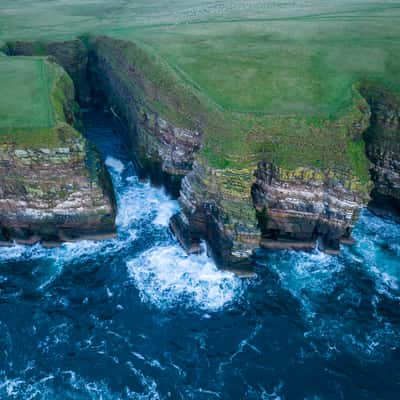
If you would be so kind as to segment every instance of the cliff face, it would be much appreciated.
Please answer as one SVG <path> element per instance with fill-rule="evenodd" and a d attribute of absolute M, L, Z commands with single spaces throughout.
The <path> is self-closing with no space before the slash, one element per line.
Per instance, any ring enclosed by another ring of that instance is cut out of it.
<path fill-rule="evenodd" d="M 50 55 L 68 71 L 76 86 L 78 99 L 83 105 L 96 98 L 107 102 L 125 123 L 139 171 L 148 175 L 157 183 L 165 183 L 179 199 L 183 211 L 171 219 L 171 229 L 188 252 L 201 252 L 200 240 L 206 240 L 214 256 L 221 265 L 237 268 L 247 266 L 253 250 L 258 247 L 270 249 L 313 249 L 318 244 L 327 252 L 338 252 L 340 242 L 351 242 L 351 232 L 361 209 L 369 200 L 370 183 L 366 174 L 363 139 L 366 144 L 367 155 L 372 164 L 371 174 L 374 186 L 370 208 L 376 211 L 400 215 L 400 101 L 388 91 L 369 83 L 361 85 L 360 92 L 364 98 L 357 94 L 351 109 L 335 121 L 324 121 L 319 125 L 310 127 L 310 139 L 320 130 L 327 144 L 327 148 L 317 147 L 324 155 L 330 148 L 335 152 L 349 154 L 350 162 L 339 156 L 338 162 L 320 167 L 303 161 L 313 157 L 297 157 L 293 149 L 313 148 L 312 141 L 299 145 L 296 136 L 296 122 L 290 129 L 295 145 L 290 147 L 291 166 L 274 159 L 274 152 L 280 148 L 268 149 L 288 133 L 273 125 L 270 131 L 259 131 L 256 125 L 247 133 L 247 141 L 260 146 L 250 151 L 251 159 L 235 165 L 230 161 L 224 166 L 216 167 L 208 153 L 210 149 L 200 151 L 203 143 L 227 127 L 219 124 L 217 115 L 197 92 L 187 88 L 160 60 L 132 42 L 104 37 L 87 37 L 84 42 L 78 39 L 64 42 L 8 42 L 6 53 L 16 55 Z M 99 161 L 98 154 L 65 122 L 55 130 L 63 145 L 51 148 L 20 148 L 12 143 L 3 144 L 0 150 L 1 240 L 17 239 L 22 242 L 71 240 L 80 237 L 111 234 L 114 230 L 114 202 L 109 177 Z M 73 117 L 71 93 L 64 93 L 68 99 L 62 106 L 65 121 L 71 124 Z M 335 142 L 327 140 L 329 136 L 346 138 L 334 150 Z M 232 123 L 228 129 L 247 129 Z M 262 141 L 271 137 L 271 132 L 275 135 L 271 143 Z"/>
<path fill-rule="evenodd" d="M 365 96 L 370 104 L 372 112 L 371 125 L 365 135 L 367 154 L 372 163 L 371 176 L 374 182 L 374 189 L 372 192 L 372 201 L 369 205 L 370 209 L 379 214 L 386 215 L 390 215 L 400 221 L 400 100 L 386 90 L 378 86 L 371 84 L 365 84 L 362 89 Z"/>
<path fill-rule="evenodd" d="M 323 172 L 309 168 L 299 168 L 293 171 L 281 169 L 268 162 L 260 162 L 255 171 L 251 168 L 240 170 L 217 170 L 207 167 L 204 163 L 196 162 L 193 171 L 183 180 L 180 201 L 183 211 L 172 219 L 171 226 L 177 237 L 188 252 L 196 252 L 200 250 L 199 241 L 204 238 L 210 245 L 213 254 L 220 264 L 236 268 L 242 268 L 249 265 L 249 258 L 254 250 L 259 247 L 274 250 L 290 249 L 301 250 L 313 250 L 320 239 L 320 246 L 328 253 L 338 253 L 340 242 L 351 242 L 351 232 L 357 220 L 360 210 L 368 201 L 368 195 L 358 187 L 359 183 L 355 180 L 340 180 L 330 171 Z"/>
<path fill-rule="evenodd" d="M 207 159 L 198 153 L 202 141 L 201 123 L 194 124 L 192 129 L 179 127 L 168 118 L 168 113 L 157 106 L 162 103 L 169 105 L 178 113 L 184 113 L 180 102 L 170 104 L 170 99 L 164 97 L 157 84 L 149 79 L 150 72 L 143 67 L 149 61 L 133 43 L 101 37 L 90 40 L 90 73 L 96 88 L 128 126 L 128 131 L 135 150 L 135 156 L 141 167 L 151 175 L 174 187 L 176 193 L 183 176 L 180 197 L 182 212 L 171 220 L 172 230 L 188 252 L 200 251 L 200 240 L 205 239 L 209 245 L 213 254 L 220 264 L 238 267 L 247 265 L 252 251 L 259 246 L 276 249 L 283 248 L 311 249 L 315 247 L 318 238 L 326 251 L 338 251 L 340 241 L 349 241 L 352 230 L 360 209 L 368 200 L 366 193 L 349 171 L 339 175 L 331 171 L 305 167 L 285 170 L 265 161 L 245 168 L 215 168 L 208 163 Z M 350 119 L 348 136 L 350 141 L 359 141 L 364 131 L 368 126 L 370 116 L 368 107 L 363 101 L 361 109 Z"/>
<path fill-rule="evenodd" d="M 90 66 L 91 78 L 98 92 L 96 96 L 105 98 L 107 102 L 112 108 L 126 123 L 137 163 L 140 169 L 139 173 L 144 171 L 152 177 L 155 182 L 165 183 L 176 195 L 179 191 L 180 181 L 191 169 L 195 152 L 200 148 L 201 136 L 200 129 L 194 125 L 192 129 L 183 128 L 163 117 L 157 109 L 160 104 L 168 104 L 169 100 L 164 98 L 156 84 L 147 78 L 144 64 L 151 64 L 151 60 L 133 43 L 99 36 L 90 42 Z M 179 104 L 173 106 L 179 108 Z"/>
<path fill-rule="evenodd" d="M 251 188 L 254 181 L 254 172 L 252 168 L 240 170 L 219 170 L 209 167 L 205 161 L 200 159 L 194 165 L 193 170 L 183 179 L 181 194 L 179 199 L 182 209 L 181 213 L 173 217 L 171 224 L 172 229 L 179 240 L 188 252 L 196 252 L 200 250 L 199 243 L 201 239 L 206 240 L 214 256 L 220 265 L 233 268 L 241 268 L 249 266 L 249 259 L 253 249 L 259 246 L 260 231 L 257 225 L 256 213 L 251 198 Z"/>
<path fill-rule="evenodd" d="M 341 165 L 334 165 L 332 169 L 308 166 L 292 168 L 279 166 L 272 161 L 261 161 L 246 168 L 229 168 L 217 169 L 199 154 L 196 159 L 193 170 L 183 179 L 180 200 L 182 212 L 171 220 L 171 227 L 182 244 L 190 252 L 199 251 L 199 241 L 204 238 L 209 244 L 214 255 L 221 264 L 241 268 L 249 265 L 249 258 L 254 250 L 259 247 L 273 250 L 282 249 L 313 250 L 319 242 L 320 248 L 329 253 L 337 253 L 341 242 L 350 243 L 352 230 L 357 220 L 360 211 L 369 201 L 368 194 L 372 187 L 370 181 L 361 182 L 353 170 L 341 168 Z M 362 101 L 355 112 L 342 118 L 336 125 L 340 125 L 348 139 L 350 148 L 354 145 L 363 147 L 361 139 L 363 132 L 369 127 L 370 111 L 366 102 Z M 363 159 L 353 161 L 354 169 L 358 168 L 367 169 Z"/>
<path fill-rule="evenodd" d="M 296 249 L 314 249 L 316 240 L 320 239 L 322 248 L 326 251 L 330 252 L 339 250 L 339 244 L 341 240 L 347 241 L 358 217 L 361 206 L 367 202 L 368 198 L 356 189 L 357 182 L 338 180 L 331 171 L 319 171 L 309 168 L 299 168 L 294 171 L 287 171 L 277 167 L 270 163 L 260 162 L 256 172 L 256 181 L 252 189 L 253 201 L 259 217 L 260 226 L 262 233 L 261 247 L 275 249 L 291 248 Z"/>
<path fill-rule="evenodd" d="M 70 136 L 63 142 L 63 147 L 32 149 L 20 149 L 13 145 L 0 145 L 0 241 L 10 241 L 15 240 L 20 243 L 32 244 L 38 241 L 57 243 L 85 238 L 100 238 L 113 236 L 115 231 L 113 202 L 107 175 L 100 163 L 95 150 L 90 148 L 81 136 L 71 137 L 70 126 L 58 127 L 58 134 Z M 87 166 L 88 158 L 91 158 L 92 166 Z"/>
<path fill-rule="evenodd" d="M 46 245 L 54 245 L 66 241 L 73 241 L 83 238 L 94 239 L 115 236 L 115 215 L 114 198 L 109 175 L 101 162 L 98 154 L 72 126 L 72 113 L 74 93 L 72 81 L 60 67 L 54 66 L 56 77 L 50 101 L 55 114 L 56 125 L 46 133 L 46 137 L 51 139 L 51 144 L 44 141 L 40 143 L 31 140 L 30 136 L 35 135 L 35 130 L 30 131 L 27 126 L 26 132 L 22 132 L 29 141 L 15 141 L 8 139 L 0 144 L 0 243 L 5 244 L 15 241 L 25 244 L 31 244 L 41 241 Z"/>

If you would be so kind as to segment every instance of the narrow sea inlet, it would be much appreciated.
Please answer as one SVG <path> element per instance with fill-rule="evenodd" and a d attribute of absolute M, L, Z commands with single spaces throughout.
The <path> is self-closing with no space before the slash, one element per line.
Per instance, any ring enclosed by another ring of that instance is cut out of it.
<path fill-rule="evenodd" d="M 97 242 L 86 241 L 68 244 L 54 249 L 16 245 L 10 248 L 0 248 L 0 398 L 5 399 L 353 399 L 393 399 L 400 391 L 400 226 L 364 211 L 354 233 L 357 244 L 352 247 L 344 246 L 340 256 L 329 256 L 319 252 L 281 252 L 257 253 L 256 279 L 241 279 L 220 270 L 206 254 L 187 256 L 169 231 L 169 218 L 178 211 L 178 204 L 161 189 L 139 180 L 120 127 L 110 113 L 94 110 L 84 113 L 87 137 L 97 145 L 112 177 L 118 208 L 118 238 Z"/>

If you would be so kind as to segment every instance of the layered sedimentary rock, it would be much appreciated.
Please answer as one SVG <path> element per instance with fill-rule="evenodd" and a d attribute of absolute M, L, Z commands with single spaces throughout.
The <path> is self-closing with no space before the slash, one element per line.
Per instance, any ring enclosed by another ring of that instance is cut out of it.
<path fill-rule="evenodd" d="M 86 142 L 82 135 L 71 126 L 73 119 L 72 111 L 74 94 L 72 81 L 60 67 L 53 66 L 57 75 L 50 100 L 54 108 L 56 122 L 54 127 L 46 131 L 46 138 L 52 140 L 40 142 L 40 134 L 37 141 L 15 141 L 8 139 L 0 143 L 0 242 L 5 245 L 15 240 L 19 243 L 31 244 L 41 241 L 45 244 L 52 245 L 84 238 L 95 239 L 115 236 L 115 203 L 110 178 L 103 165 L 96 150 Z M 35 130 L 30 131 L 27 126 L 27 131 L 22 133 L 27 139 L 31 135 L 35 135 Z"/>
<path fill-rule="evenodd" d="M 323 250 L 330 252 L 339 250 L 339 244 L 341 240 L 348 240 L 359 215 L 360 208 L 369 198 L 356 190 L 351 181 L 339 181 L 331 171 L 317 171 L 311 168 L 299 168 L 294 171 L 289 171 L 276 167 L 272 163 L 260 162 L 256 172 L 256 181 L 252 189 L 254 204 L 258 214 L 262 234 L 261 247 L 275 249 L 285 248 L 302 249 L 311 249 L 315 247 L 315 241 L 320 239 Z"/>
<path fill-rule="evenodd" d="M 15 56 L 49 56 L 54 57 L 55 61 L 65 69 L 72 79 L 75 85 L 76 96 L 79 103 L 83 105 L 89 103 L 91 99 L 91 92 L 87 74 L 88 58 L 88 51 L 82 40 L 76 39 L 74 40 L 56 42 L 42 41 L 44 40 L 34 41 L 12 41 L 8 42 L 5 48 L 8 55 Z"/>
<path fill-rule="evenodd" d="M 188 252 L 197 252 L 199 248 L 199 241 L 204 238 L 210 245 L 213 254 L 220 264 L 240 268 L 249 265 L 249 258 L 254 250 L 259 247 L 274 250 L 290 249 L 299 250 L 311 250 L 316 247 L 318 240 L 323 250 L 330 253 L 337 253 L 340 242 L 351 242 L 351 232 L 357 220 L 360 210 L 367 202 L 369 198 L 365 191 L 360 191 L 356 180 L 340 180 L 330 171 L 320 171 L 309 168 L 299 168 L 293 171 L 281 169 L 268 162 L 260 162 L 256 170 L 251 168 L 242 170 L 218 170 L 207 167 L 204 163 L 196 162 L 192 172 L 183 180 L 180 201 L 183 211 L 172 219 L 171 225 L 179 240 Z"/>
<path fill-rule="evenodd" d="M 390 215 L 400 221 L 400 100 L 394 95 L 387 90 L 375 84 L 370 83 L 363 85 L 362 90 L 364 95 L 370 104 L 372 113 L 371 121 L 371 125 L 365 135 L 367 154 L 372 163 L 371 176 L 374 183 L 374 189 L 372 192 L 372 201 L 369 206 L 374 212 L 385 215 Z"/>
<path fill-rule="evenodd" d="M 326 252 L 338 253 L 340 242 L 352 243 L 351 233 L 360 211 L 369 201 L 369 192 L 372 188 L 367 176 L 363 183 L 354 171 L 335 164 L 332 168 L 321 168 L 306 166 L 291 168 L 279 166 L 272 161 L 261 161 L 246 168 L 226 168 L 220 169 L 210 166 L 208 161 L 199 155 L 193 169 L 183 180 L 180 201 L 183 211 L 173 218 L 171 225 L 174 232 L 188 252 L 198 252 L 200 239 L 204 239 L 209 243 L 214 255 L 220 263 L 238 268 L 248 265 L 250 255 L 258 247 L 274 250 L 281 249 L 312 250 L 318 245 Z M 363 146 L 361 138 L 363 133 L 369 126 L 370 111 L 366 102 L 362 99 L 351 114 L 346 116 L 327 129 L 341 129 L 348 138 L 350 153 L 353 146 Z M 360 160 L 354 159 L 354 169 L 359 168 L 367 171 L 368 165 L 365 157 Z"/>
<path fill-rule="evenodd" d="M 145 69 L 152 67 L 152 61 L 144 52 L 133 43 L 104 37 L 97 37 L 90 40 L 90 66 L 91 78 L 97 91 L 97 97 L 104 97 L 106 101 L 123 120 L 126 124 L 140 170 L 147 172 L 155 181 L 166 183 L 175 193 L 179 193 L 180 179 L 190 171 L 194 158 L 194 154 L 200 148 L 201 137 L 200 128 L 194 123 L 191 129 L 183 128 L 172 122 L 157 109 L 161 106 L 165 108 L 169 106 L 175 110 L 181 108 L 178 97 L 171 93 L 171 97 L 165 98 L 164 91 L 158 86 L 163 84 L 167 79 L 158 83 L 148 79 L 152 72 Z"/>
<path fill-rule="evenodd" d="M 201 251 L 200 240 L 206 240 L 213 254 L 220 264 L 233 267 L 240 267 L 247 264 L 254 249 L 261 246 L 270 249 L 314 249 L 318 240 L 324 251 L 338 252 L 340 242 L 350 242 L 352 230 L 360 210 L 368 201 L 369 182 L 360 183 L 358 179 L 364 172 L 341 169 L 341 165 L 335 165 L 331 168 L 320 168 L 306 164 L 288 168 L 256 153 L 254 161 L 247 163 L 247 167 L 214 167 L 204 153 L 199 153 L 208 116 L 199 99 L 181 88 L 168 69 L 164 70 L 142 49 L 133 43 L 104 37 L 89 37 L 86 41 L 87 50 L 81 50 L 82 43 L 71 46 L 79 58 L 78 65 L 89 64 L 78 73 L 67 54 L 63 59 L 56 55 L 57 45 L 48 45 L 44 51 L 55 56 L 67 69 L 70 62 L 76 70 L 71 72 L 79 89 L 84 70 L 88 71 L 92 87 L 91 94 L 106 101 L 126 124 L 140 170 L 149 173 L 154 180 L 167 184 L 176 194 L 180 193 L 181 212 L 171 220 L 172 230 L 189 253 Z M 398 187 L 398 149 L 393 141 L 399 130 L 398 107 L 392 98 L 372 95 L 367 98 L 372 110 L 372 124 L 366 135 L 368 155 L 374 164 L 375 193 L 396 198 Z M 349 147 L 346 151 L 356 148 L 354 168 L 365 169 L 365 160 L 359 157 L 363 134 L 369 126 L 370 110 L 365 100 L 357 97 L 352 110 L 333 123 L 327 121 L 322 129 L 338 130 L 348 138 Z M 28 45 L 14 44 L 8 48 L 27 54 Z M 83 93 L 88 92 L 83 84 Z"/>
<path fill-rule="evenodd" d="M 254 181 L 254 172 L 252 168 L 240 170 L 218 169 L 210 168 L 205 161 L 200 159 L 194 164 L 193 171 L 186 176 L 182 183 L 181 195 L 179 199 L 182 209 L 181 213 L 173 217 L 171 224 L 173 230 L 180 241 L 188 252 L 196 252 L 199 248 L 198 243 L 203 239 L 207 241 L 214 256 L 220 265 L 233 268 L 241 268 L 249 265 L 249 258 L 254 248 L 258 247 L 260 239 L 260 232 L 251 196 L 251 188 Z"/>
<path fill-rule="evenodd" d="M 71 137 L 70 126 L 59 126 L 58 130 L 60 135 L 66 134 L 69 138 L 64 141 L 62 147 L 33 149 L 22 149 L 11 145 L 0 145 L 0 241 L 14 241 L 30 244 L 38 241 L 49 242 L 59 242 L 75 240 L 83 238 L 93 239 L 113 236 L 115 231 L 114 218 L 114 210 L 108 178 L 100 163 L 95 150 L 90 148 L 82 137 L 75 135 Z M 87 163 L 90 156 L 92 165 L 88 167 Z"/>
<path fill-rule="evenodd" d="M 349 153 L 351 161 L 343 168 L 341 162 L 322 167 L 301 162 L 303 157 L 290 156 L 290 166 L 258 153 L 252 154 L 253 160 L 245 160 L 242 166 L 216 167 L 205 152 L 200 152 L 205 133 L 217 135 L 220 128 L 205 102 L 193 88 L 188 89 L 163 62 L 132 42 L 103 37 L 86 37 L 84 41 L 78 39 L 60 43 L 32 42 L 9 42 L 6 49 L 8 54 L 50 55 L 70 73 L 78 92 L 77 98 L 82 104 L 97 98 L 106 102 L 125 123 L 139 171 L 149 174 L 155 182 L 166 184 L 179 198 L 183 210 L 171 219 L 171 229 L 188 252 L 201 252 L 200 240 L 206 240 L 214 256 L 221 265 L 236 267 L 247 265 L 253 250 L 260 246 L 269 249 L 313 249 L 318 242 L 325 251 L 338 252 L 340 242 L 351 242 L 351 232 L 361 209 L 369 201 L 370 181 L 365 177 L 366 161 L 362 155 L 364 137 L 367 154 L 372 163 L 371 175 L 375 185 L 370 208 L 398 213 L 400 208 L 400 102 L 390 92 L 372 84 L 362 84 L 359 91 L 367 101 L 355 94 L 352 109 L 335 121 L 324 121 L 322 126 L 310 129 L 323 129 L 346 138 L 348 145 L 340 150 Z M 18 215 L 18 221 L 30 221 L 20 226 L 10 218 L 2 221 L 2 240 L 13 238 L 30 242 L 40 237 L 46 240 L 64 240 L 101 232 L 108 234 L 113 231 L 113 202 L 109 179 L 94 150 L 89 148 L 81 137 L 67 134 L 71 127 L 65 124 L 57 127 L 65 141 L 59 148 L 21 149 L 9 144 L 2 147 L 1 156 L 3 210 L 11 210 L 7 215 Z M 256 131 L 247 135 L 249 141 L 266 140 L 272 133 Z M 10 179 L 5 171 L 18 171 L 19 179 Z M 280 129 L 275 127 L 273 141 L 279 141 Z M 97 166 L 88 174 L 88 158 Z M 42 224 L 33 215 L 42 215 L 42 220 L 54 222 Z M 65 109 L 67 119 L 72 120 L 72 110 Z M 308 143 L 298 149 L 312 145 Z"/>

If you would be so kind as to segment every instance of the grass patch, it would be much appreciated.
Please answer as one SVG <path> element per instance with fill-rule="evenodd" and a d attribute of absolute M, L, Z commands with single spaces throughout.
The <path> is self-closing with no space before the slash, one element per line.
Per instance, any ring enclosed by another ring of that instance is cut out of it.
<path fill-rule="evenodd" d="M 68 76 L 58 65 L 48 62 L 46 58 L 40 57 L 12 57 L 2 56 L 0 60 L 0 84 L 2 88 L 2 96 L 0 96 L 0 139 L 2 143 L 11 143 L 24 147 L 53 147 L 59 144 L 64 138 L 58 134 L 64 129 L 59 129 L 58 125 L 65 123 L 64 109 L 72 104 L 74 94 L 71 80 Z"/>
<path fill-rule="evenodd" d="M 0 57 L 0 80 L 2 91 L 0 98 L 0 130 L 28 128 L 51 128 L 55 122 L 52 108 L 49 100 L 50 96 L 50 91 L 53 81 L 53 77 L 50 73 L 44 59 L 25 57 Z"/>

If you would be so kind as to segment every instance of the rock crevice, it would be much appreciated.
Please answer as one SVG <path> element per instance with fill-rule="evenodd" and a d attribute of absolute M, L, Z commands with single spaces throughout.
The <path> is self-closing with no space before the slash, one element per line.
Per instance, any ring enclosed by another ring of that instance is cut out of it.
<path fill-rule="evenodd" d="M 164 100 L 157 87 L 152 81 L 147 78 L 138 61 L 137 57 L 144 57 L 146 63 L 151 65 L 151 60 L 134 43 L 103 37 L 90 39 L 89 67 L 91 82 L 97 97 L 103 99 L 124 122 L 127 127 L 127 132 L 132 146 L 133 156 L 137 164 L 139 174 L 149 176 L 155 184 L 164 184 L 175 196 L 179 195 L 181 179 L 191 170 L 195 154 L 200 147 L 202 136 L 200 127 L 194 124 L 193 128 L 189 129 L 172 122 L 163 116 L 157 108 Z M 179 103 L 172 106 L 179 109 Z"/>

